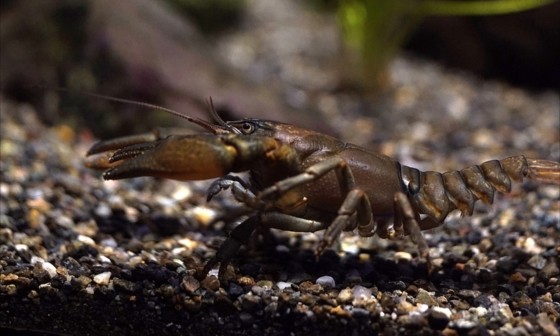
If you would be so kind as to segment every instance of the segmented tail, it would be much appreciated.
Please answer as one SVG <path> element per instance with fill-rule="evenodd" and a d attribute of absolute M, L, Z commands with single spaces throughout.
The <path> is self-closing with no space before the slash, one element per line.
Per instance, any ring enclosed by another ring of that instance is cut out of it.
<path fill-rule="evenodd" d="M 439 222 L 443 221 L 452 210 L 459 209 L 463 216 L 471 215 L 473 211 L 476 200 L 481 200 L 485 203 L 492 204 L 495 190 L 508 194 L 511 190 L 511 181 L 521 182 L 525 177 L 540 182 L 560 185 L 560 162 L 532 159 L 528 159 L 523 156 L 515 156 L 500 160 L 493 160 L 465 168 L 459 171 L 451 171 L 443 173 L 430 171 L 424 172 L 403 165 L 401 169 L 403 182 L 407 187 L 414 204 L 420 213 L 424 213 Z"/>

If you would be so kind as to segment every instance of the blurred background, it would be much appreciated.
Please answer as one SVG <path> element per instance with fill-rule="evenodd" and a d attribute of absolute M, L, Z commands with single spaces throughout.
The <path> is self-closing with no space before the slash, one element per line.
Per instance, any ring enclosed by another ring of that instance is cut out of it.
<path fill-rule="evenodd" d="M 191 115 L 204 116 L 207 110 L 206 99 L 211 96 L 224 118 L 231 119 L 249 116 L 280 120 L 333 133 L 338 133 L 328 121 L 325 105 L 333 94 L 346 97 L 340 109 L 361 114 L 384 113 L 370 105 L 379 104 L 389 96 L 394 100 L 395 72 L 391 68 L 399 59 L 432 60 L 467 76 L 508 82 L 512 85 L 538 92 L 558 89 L 560 85 L 560 2 L 537 0 L 485 1 L 496 5 L 480 6 L 480 1 L 421 1 L 313 0 L 303 1 L 243 0 L 91 1 L 79 0 L 25 1 L 5 0 L 0 3 L 0 88 L 4 98 L 31 103 L 39 113 L 43 122 L 53 124 L 62 120 L 73 127 L 89 125 L 98 137 L 141 131 L 178 122 L 164 113 L 138 112 L 137 106 L 117 104 L 76 94 L 53 91 L 47 88 L 61 87 L 156 103 Z"/>
<path fill-rule="evenodd" d="M 222 291 L 197 292 L 180 278 L 211 257 L 232 222 L 212 222 L 238 205 L 227 192 L 206 203 L 207 182 L 177 183 L 167 180 L 143 179 L 103 182 L 99 174 L 84 167 L 83 158 L 93 141 L 187 123 L 164 112 L 88 97 L 82 91 L 153 103 L 208 120 L 207 98 L 211 96 L 220 115 L 227 120 L 249 117 L 278 120 L 333 134 L 347 141 L 370 148 L 419 169 L 445 171 L 515 154 L 560 161 L 560 2 L 548 0 L 174 0 L 2 0 L 0 6 L 0 252 L 4 251 L 5 290 L 0 311 L 0 328 L 32 328 L 65 334 L 100 334 L 103 330 L 139 330 L 142 334 L 196 330 L 230 330 L 229 324 L 204 314 L 183 314 L 213 305 L 228 312 L 242 292 L 242 282 L 221 300 Z M 453 218 L 426 236 L 443 270 L 427 282 L 422 266 L 415 272 L 417 246 L 408 240 L 359 240 L 353 234 L 342 240 L 343 259 L 334 254 L 318 263 L 312 255 L 317 236 L 280 234 L 279 246 L 263 239 L 271 253 L 240 255 L 250 263 L 239 270 L 250 279 L 282 279 L 297 284 L 329 273 L 341 284 L 373 286 L 383 306 L 358 303 L 356 319 L 348 319 L 347 298 L 340 306 L 324 308 L 333 318 L 318 320 L 316 310 L 307 310 L 309 292 L 294 285 L 286 315 L 254 300 L 238 301 L 249 313 L 238 324 L 240 332 L 262 332 L 260 319 L 297 326 L 297 332 L 328 330 L 332 321 L 353 328 L 356 335 L 377 323 L 388 332 L 408 328 L 413 334 L 435 321 L 438 329 L 449 325 L 448 334 L 472 334 L 489 330 L 504 334 L 535 334 L 540 329 L 554 331 L 558 305 L 558 188 L 527 184 L 489 206 L 481 206 L 470 219 Z M 109 285 L 82 281 L 106 268 L 125 280 Z M 43 257 L 58 274 L 29 263 L 34 255 Z M 438 311 L 424 320 L 427 305 L 446 307 L 451 317 Z M 65 269 L 76 268 L 69 288 Z M 395 255 L 398 250 L 412 253 L 408 259 Z M 310 316 L 311 328 L 299 322 Z M 432 296 L 434 288 L 447 296 Z"/>

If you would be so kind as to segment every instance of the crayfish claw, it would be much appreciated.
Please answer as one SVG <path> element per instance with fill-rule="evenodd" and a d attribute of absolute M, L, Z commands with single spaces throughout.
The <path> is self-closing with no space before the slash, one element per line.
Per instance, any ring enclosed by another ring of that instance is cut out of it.
<path fill-rule="evenodd" d="M 141 143 L 130 145 L 126 147 L 117 150 L 111 157 L 108 161 L 111 163 L 127 159 L 136 157 L 145 153 L 146 151 L 157 147 L 157 142 L 149 142 L 145 143 Z"/>
<path fill-rule="evenodd" d="M 87 151 L 86 156 L 88 156 L 104 152 L 116 150 L 127 147 L 132 145 L 150 142 L 158 140 L 159 136 L 156 132 L 150 132 L 152 133 L 147 133 L 116 138 L 110 140 L 100 141 L 96 143 Z"/>

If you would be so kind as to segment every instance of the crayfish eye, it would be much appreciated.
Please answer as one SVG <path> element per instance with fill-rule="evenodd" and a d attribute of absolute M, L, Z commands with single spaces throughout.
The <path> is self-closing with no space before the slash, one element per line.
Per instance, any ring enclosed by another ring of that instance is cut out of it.
<path fill-rule="evenodd" d="M 255 127 L 252 123 L 248 122 L 244 122 L 241 126 L 241 130 L 243 134 L 250 134 L 254 132 L 255 131 Z"/>

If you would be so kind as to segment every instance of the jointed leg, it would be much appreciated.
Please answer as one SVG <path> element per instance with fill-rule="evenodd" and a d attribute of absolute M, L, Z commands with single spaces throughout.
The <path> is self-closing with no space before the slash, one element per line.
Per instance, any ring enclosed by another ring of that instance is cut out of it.
<path fill-rule="evenodd" d="M 419 215 L 413 209 L 408 197 L 403 192 L 397 192 L 394 197 L 395 217 L 394 221 L 395 235 L 388 238 L 397 238 L 405 234 L 403 232 L 409 232 L 412 240 L 414 242 L 418 245 L 419 252 L 421 257 L 427 260 L 429 270 L 431 267 L 429 257 L 429 249 L 426 241 L 421 232 L 419 224 Z"/>
<path fill-rule="evenodd" d="M 222 244 L 216 253 L 214 257 L 209 260 L 204 267 L 201 275 L 206 276 L 211 269 L 219 262 L 220 264 L 218 276 L 219 276 L 220 281 L 224 281 L 224 278 L 227 267 L 232 257 L 235 256 L 240 247 L 247 242 L 247 241 L 256 228 L 258 221 L 258 216 L 251 216 L 233 229 L 229 236 Z"/>
<path fill-rule="evenodd" d="M 224 189 L 231 188 L 236 199 L 254 209 L 265 211 L 270 202 L 281 197 L 284 193 L 303 184 L 314 181 L 332 171 L 336 173 L 342 195 L 346 196 L 339 210 L 338 215 L 328 228 L 316 251 L 317 255 L 321 254 L 323 250 L 334 242 L 343 230 L 353 228 L 357 223 L 360 236 L 371 236 L 375 231 L 375 224 L 372 220 L 371 207 L 367 196 L 361 189 L 356 189 L 353 175 L 345 160 L 338 157 L 333 157 L 320 162 L 306 169 L 303 173 L 280 181 L 255 196 L 246 187 L 244 182 L 236 176 L 229 175 L 214 182 L 208 192 L 209 199 Z M 256 227 L 258 222 L 267 227 L 302 232 L 312 232 L 326 228 L 328 224 L 275 212 L 261 212 L 261 214 L 251 217 L 234 229 L 229 237 L 222 245 L 215 256 L 205 265 L 204 272 L 208 272 L 216 263 L 220 262 L 219 276 L 223 278 L 228 262 L 239 248 L 249 237 Z"/>
<path fill-rule="evenodd" d="M 372 219 L 371 208 L 369 200 L 366 194 L 361 189 L 354 189 L 349 192 L 338 212 L 338 215 L 327 229 L 323 237 L 316 250 L 316 254 L 317 256 L 321 255 L 325 248 L 329 247 L 340 235 L 340 233 L 350 224 L 353 213 L 356 213 L 359 232 L 361 236 L 371 236 L 375 231 L 375 224 Z"/>
<path fill-rule="evenodd" d="M 287 231 L 302 232 L 315 232 L 319 230 L 325 229 L 329 223 L 310 220 L 277 212 L 270 212 L 268 213 L 264 213 L 260 215 L 261 222 L 263 226 L 270 228 L 278 229 Z"/>
<path fill-rule="evenodd" d="M 257 198 L 264 201 L 276 199 L 289 190 L 296 187 L 319 179 L 319 178 L 332 171 L 336 172 L 342 194 L 347 194 L 350 190 L 354 189 L 354 177 L 345 160 L 338 157 L 330 158 L 308 167 L 305 171 L 300 174 L 284 179 L 265 189 L 258 194 Z"/>
<path fill-rule="evenodd" d="M 219 262 L 220 263 L 219 274 L 220 281 L 225 281 L 224 277 L 227 266 L 230 262 L 231 258 L 235 256 L 240 247 L 245 244 L 251 235 L 259 225 L 268 228 L 273 228 L 290 231 L 303 232 L 313 232 L 324 229 L 329 224 L 305 219 L 276 212 L 265 213 L 253 215 L 233 229 L 228 238 L 222 244 L 216 253 L 214 257 L 207 262 L 202 272 L 203 277 Z"/>
<path fill-rule="evenodd" d="M 371 208 L 369 200 L 366 194 L 361 190 L 355 188 L 355 182 L 352 172 L 344 159 L 337 157 L 333 157 L 322 161 L 306 169 L 303 173 L 280 181 L 258 194 L 256 198 L 263 201 L 280 197 L 289 190 L 303 184 L 317 180 L 321 177 L 330 172 L 335 170 L 340 189 L 342 195 L 346 195 L 345 199 L 338 212 L 338 216 L 328 228 L 322 241 L 317 248 L 317 254 L 320 255 L 324 249 L 333 243 L 344 229 L 348 228 L 353 224 L 351 218 L 355 212 L 360 236 L 370 236 L 374 234 L 375 230 L 375 224 L 372 220 Z"/>

